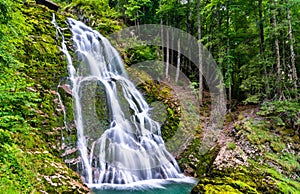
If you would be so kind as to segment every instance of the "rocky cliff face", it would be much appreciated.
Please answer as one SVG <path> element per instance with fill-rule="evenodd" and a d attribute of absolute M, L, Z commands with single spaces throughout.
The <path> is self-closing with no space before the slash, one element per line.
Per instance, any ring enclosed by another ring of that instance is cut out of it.
<path fill-rule="evenodd" d="M 61 158 L 60 146 L 60 138 L 62 129 L 62 115 L 60 114 L 57 96 L 56 89 L 61 77 L 65 76 L 65 63 L 58 46 L 54 27 L 51 23 L 53 11 L 42 5 L 37 5 L 35 1 L 28 0 L 26 1 L 5 1 L 3 5 L 1 3 L 1 12 L 4 11 L 6 17 L 1 19 L 0 29 L 1 41 L 0 64 L 1 68 L 0 107 L 0 153 L 1 157 L 0 162 L 0 193 L 7 193 L 31 192 L 46 193 L 86 193 L 90 190 L 83 185 L 78 175 L 68 167 Z M 59 22 L 64 24 L 65 16 L 61 13 L 56 13 Z"/>
<path fill-rule="evenodd" d="M 239 107 L 237 111 L 228 115 L 227 121 L 221 134 L 218 139 L 218 146 L 214 148 L 203 156 L 200 156 L 194 153 L 187 157 L 189 161 L 188 164 L 194 176 L 199 177 L 199 184 L 193 189 L 192 193 L 298 193 L 300 190 L 299 176 L 300 168 L 299 141 L 299 137 L 295 130 L 287 127 L 277 127 L 265 118 L 261 117 L 256 114 L 260 109 L 257 107 Z"/>

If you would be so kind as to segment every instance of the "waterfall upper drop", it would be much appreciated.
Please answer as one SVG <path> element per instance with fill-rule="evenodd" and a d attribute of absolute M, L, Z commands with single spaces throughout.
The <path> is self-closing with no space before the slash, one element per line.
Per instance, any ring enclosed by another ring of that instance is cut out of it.
<path fill-rule="evenodd" d="M 77 146 L 80 153 L 80 158 L 79 173 L 84 179 L 86 183 L 91 185 L 104 183 L 117 184 L 126 184 L 144 180 L 176 178 L 184 178 L 174 158 L 166 149 L 160 133 L 160 124 L 149 117 L 149 112 L 150 108 L 141 94 L 127 77 L 122 60 L 115 48 L 113 48 L 109 41 L 99 33 L 79 21 L 69 18 L 67 22 L 72 33 L 72 39 L 74 46 L 73 52 L 74 58 L 71 57 L 63 37 L 62 45 L 62 49 L 66 56 L 68 64 L 69 80 L 71 86 L 74 111 L 74 117 L 77 134 Z M 106 119 L 101 118 L 102 125 L 98 118 L 106 116 Z M 106 126 L 103 122 L 107 122 Z"/>

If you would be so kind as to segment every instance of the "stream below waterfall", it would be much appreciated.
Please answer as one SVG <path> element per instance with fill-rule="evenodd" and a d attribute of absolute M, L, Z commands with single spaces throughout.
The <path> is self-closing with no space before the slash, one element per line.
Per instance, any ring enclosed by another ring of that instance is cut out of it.
<path fill-rule="evenodd" d="M 159 188 L 143 188 L 145 189 L 139 188 L 141 189 L 135 188 L 129 188 L 125 189 L 118 188 L 114 188 L 108 189 L 110 188 L 97 189 L 93 189 L 93 192 L 96 194 L 141 194 L 141 193 L 146 194 L 189 194 L 194 186 L 194 184 L 184 183 L 168 183 Z"/>

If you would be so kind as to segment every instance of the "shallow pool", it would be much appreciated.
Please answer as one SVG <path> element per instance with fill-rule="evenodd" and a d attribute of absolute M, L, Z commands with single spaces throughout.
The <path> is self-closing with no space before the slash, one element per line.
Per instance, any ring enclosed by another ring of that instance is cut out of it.
<path fill-rule="evenodd" d="M 126 193 L 133 194 L 141 194 L 139 193 L 148 194 L 189 194 L 195 185 L 197 181 L 194 179 L 190 178 L 189 181 L 185 181 L 167 180 L 163 180 L 147 181 L 139 182 L 129 185 L 108 185 L 110 184 L 103 185 L 99 188 L 94 188 L 93 190 L 95 194 L 128 194 Z"/>

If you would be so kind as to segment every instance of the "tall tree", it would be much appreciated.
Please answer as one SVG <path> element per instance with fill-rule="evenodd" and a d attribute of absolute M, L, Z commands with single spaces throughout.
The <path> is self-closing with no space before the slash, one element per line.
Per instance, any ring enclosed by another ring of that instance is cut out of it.
<path fill-rule="evenodd" d="M 262 4 L 263 0 L 258 0 L 258 4 L 259 20 L 259 30 L 260 48 L 260 56 L 263 61 L 265 59 L 264 52 L 265 54 L 264 38 L 265 40 L 264 33 L 264 27 L 263 10 L 263 6 Z M 265 90 L 268 96 L 269 90 L 269 86 L 268 73 L 267 68 L 265 63 L 263 63 L 264 76 L 266 80 L 265 86 Z"/>
<path fill-rule="evenodd" d="M 292 67 L 291 66 L 292 72 L 292 80 L 294 84 L 295 89 L 297 89 L 298 86 L 297 85 L 298 79 L 296 67 L 295 62 L 295 56 L 294 47 L 293 32 L 291 22 L 291 16 L 289 6 L 288 7 L 289 2 L 290 1 L 286 0 L 287 7 L 286 9 L 287 13 L 288 27 L 289 40 L 290 46 L 290 59 Z"/>
<path fill-rule="evenodd" d="M 161 43 L 162 57 L 162 61 L 166 61 L 164 59 L 164 40 L 165 42 L 164 35 L 163 20 L 163 16 L 160 16 L 160 20 L 161 30 Z M 160 7 L 162 2 L 161 1 L 161 0 L 160 1 Z"/>
<path fill-rule="evenodd" d="M 137 25 L 147 21 L 153 21 L 185 30 L 192 35 L 198 38 L 199 43 L 203 43 L 208 49 L 222 71 L 230 102 L 232 98 L 239 98 L 246 102 L 257 103 L 266 98 L 272 98 L 287 95 L 287 91 L 293 88 L 298 89 L 298 84 L 299 70 L 297 66 L 300 62 L 300 58 L 297 54 L 300 50 L 300 31 L 297 23 L 300 19 L 300 1 L 296 0 L 257 0 L 253 1 L 235 0 L 199 0 L 195 1 L 187 0 L 154 0 L 142 6 L 139 3 L 139 8 L 135 8 L 133 0 L 116 0 L 123 3 L 124 7 L 132 7 L 128 11 L 132 9 L 133 13 L 131 17 L 127 16 L 132 22 L 138 18 Z M 161 31 L 162 37 L 163 59 L 167 64 L 165 70 L 165 76 L 169 79 L 169 65 L 177 65 L 176 75 L 181 70 L 195 81 L 199 82 L 199 95 L 201 104 L 204 87 L 204 82 L 202 74 L 203 63 L 201 53 L 201 47 L 199 47 L 199 61 L 195 64 L 191 63 L 187 58 L 191 58 L 191 52 L 188 52 L 188 56 L 181 55 L 171 48 L 179 46 L 178 39 L 173 40 L 172 30 L 169 26 L 169 31 Z M 180 50 L 184 50 L 190 46 L 181 43 Z M 153 18 L 145 20 L 146 15 L 150 15 Z M 196 71 L 195 65 L 199 65 L 199 70 Z M 150 0 L 137 0 L 140 2 L 146 2 Z M 287 75 L 291 75 L 291 79 L 286 79 Z M 155 8 L 156 14 L 151 14 Z"/>
<path fill-rule="evenodd" d="M 192 15 L 192 11 L 191 4 L 190 0 L 187 0 L 187 2 L 186 23 L 187 33 L 191 34 L 193 33 L 192 30 L 192 25 L 193 27 L 192 23 L 194 22 L 191 21 Z M 192 51 L 191 53 L 191 49 L 188 49 L 188 58 L 185 64 L 185 69 L 188 69 L 191 65 L 191 60 L 190 62 Z M 188 36 L 188 47 L 190 47 L 191 43 L 190 36 Z"/>
<path fill-rule="evenodd" d="M 166 48 L 166 63 L 165 76 L 168 80 L 169 76 L 169 62 L 170 64 L 169 60 L 170 58 L 170 54 L 169 45 L 170 47 L 169 42 L 170 42 L 169 39 L 170 38 L 169 35 L 170 37 L 169 32 L 170 34 L 169 30 L 170 31 L 169 27 L 166 28 L 168 28 L 166 34 L 167 45 Z M 168 25 L 168 18 L 167 20 L 167 27 Z"/>
<path fill-rule="evenodd" d="M 197 26 L 198 31 L 198 35 L 199 47 L 198 46 L 199 52 L 198 50 L 199 56 L 199 101 L 200 105 L 202 105 L 203 97 L 203 68 L 202 47 L 201 42 L 200 42 L 202 37 L 201 30 L 201 14 L 200 12 L 201 0 L 197 0 L 197 22 L 198 28 Z"/>
<path fill-rule="evenodd" d="M 259 29 L 260 45 L 260 53 L 262 57 L 264 54 L 264 32 L 263 17 L 263 13 L 262 0 L 258 0 L 259 8 Z"/>
<path fill-rule="evenodd" d="M 177 84 L 179 77 L 180 70 L 181 60 L 180 61 L 181 54 L 181 49 L 180 38 L 180 34 L 177 41 L 177 50 L 178 48 L 177 55 L 177 61 L 176 74 L 175 81 Z"/>
<path fill-rule="evenodd" d="M 272 10 L 272 20 L 275 31 L 275 47 L 277 63 L 276 68 L 277 66 L 277 92 L 280 97 L 282 94 L 280 85 L 282 72 L 281 60 L 280 51 L 278 36 L 277 23 L 276 14 L 276 10 Z"/>
<path fill-rule="evenodd" d="M 226 36 L 227 36 L 226 43 L 226 55 L 227 61 L 226 59 L 227 65 L 227 80 L 226 80 L 228 88 L 228 98 L 230 106 L 231 106 L 232 96 L 232 67 L 232 62 L 230 54 L 230 42 L 229 27 L 230 29 L 229 22 L 230 18 L 229 17 L 229 1 L 227 0 L 226 3 L 226 31 L 227 29 Z M 231 110 L 230 108 L 229 111 Z"/>
<path fill-rule="evenodd" d="M 151 1 L 149 0 L 128 0 L 128 3 L 124 5 L 125 9 L 125 13 L 130 19 L 130 20 L 134 21 L 135 25 L 137 28 L 139 34 L 139 25 L 140 21 L 139 21 L 141 17 L 145 15 L 142 10 L 143 10 L 144 7 L 151 3 Z"/>

